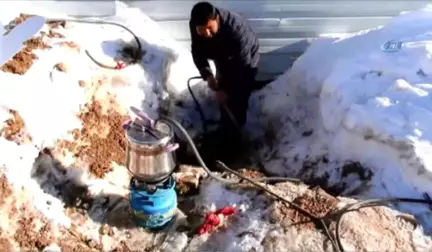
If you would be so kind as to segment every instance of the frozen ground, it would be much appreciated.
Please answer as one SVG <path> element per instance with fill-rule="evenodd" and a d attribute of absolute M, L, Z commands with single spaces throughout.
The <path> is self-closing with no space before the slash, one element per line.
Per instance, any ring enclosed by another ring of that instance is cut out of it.
<path fill-rule="evenodd" d="M 304 220 L 302 216 L 246 185 L 231 189 L 208 179 L 202 183 L 199 194 L 193 197 L 182 197 L 181 210 L 187 214 L 191 206 L 215 209 L 235 203 L 240 212 L 228 221 L 228 226 L 216 234 L 191 237 L 179 229 L 185 220 L 179 214 L 179 222 L 166 232 L 151 233 L 136 227 L 129 217 L 126 187 L 130 177 L 124 166 L 124 139 L 120 124 L 126 119 L 129 105 L 141 107 L 152 116 L 161 109 L 171 111 L 193 134 L 199 132 L 200 124 L 186 88 L 186 79 L 197 74 L 188 51 L 180 47 L 151 20 L 137 10 L 118 4 L 116 15 L 105 19 L 125 24 L 140 37 L 146 52 L 141 65 L 131 65 L 120 71 L 102 69 L 89 60 L 84 50 L 88 49 L 92 56 L 106 64 L 114 65 L 114 56 L 124 43 L 132 40 L 131 35 L 117 27 L 66 22 L 46 26 L 38 37 L 28 43 L 22 52 L 0 72 L 0 119 L 4 124 L 0 132 L 0 251 L 23 250 L 83 251 L 94 250 L 135 251 L 252 251 L 281 251 L 286 249 L 315 251 L 332 250 L 326 237 L 312 225 L 298 227 L 292 224 Z M 387 68 L 392 69 L 390 58 L 380 65 L 382 83 L 372 92 L 364 87 L 373 85 L 374 77 L 366 74 L 361 90 L 346 89 L 349 81 L 353 82 L 361 65 L 363 71 L 377 70 L 367 60 L 373 51 L 378 56 L 382 53 L 370 44 L 370 55 L 366 47 L 361 49 L 363 58 L 339 64 L 354 67 L 342 71 L 335 64 L 337 56 L 323 68 L 313 64 L 316 53 L 329 52 L 337 43 L 348 50 L 333 49 L 341 53 L 341 60 L 351 53 L 350 42 L 357 49 L 366 44 L 349 41 L 362 40 L 362 35 L 336 42 L 329 40 L 319 41 L 282 77 L 255 95 L 252 101 L 251 115 L 259 115 L 260 121 L 250 120 L 249 125 L 267 167 L 270 172 L 301 177 L 343 194 L 367 197 L 389 195 L 421 197 L 420 192 L 427 191 L 425 186 L 400 171 L 415 171 L 413 166 L 401 165 L 391 141 L 375 140 L 394 133 L 385 127 L 377 134 L 372 126 L 367 142 L 359 132 L 342 125 L 354 125 L 353 119 L 347 120 L 348 109 L 364 111 L 366 102 L 378 95 L 398 100 L 397 109 L 427 107 L 427 85 L 420 85 L 406 73 L 406 81 L 423 90 L 423 98 L 414 100 L 414 94 L 391 94 L 392 80 L 384 79 Z M 430 237 L 424 235 L 422 225 L 417 225 L 412 218 L 390 208 L 374 208 L 354 213 L 343 224 L 343 238 L 345 247 L 350 250 L 397 251 L 417 250 L 424 251 L 431 247 Z M 317 214 L 325 214 L 353 200 L 332 197 L 302 185 L 284 183 L 269 187 L 295 201 Z M 24 4 L 18 9 L 1 8 L 1 24 L 7 24 L 23 13 L 57 17 L 62 16 Z M 209 115 L 216 104 L 210 97 L 210 92 L 201 84 L 193 87 Z M 385 123 L 372 124 L 372 118 L 390 119 L 389 112 L 380 118 L 378 106 L 359 121 L 384 127 Z M 411 124 L 412 132 L 422 131 L 423 135 L 416 138 L 426 140 L 426 121 L 417 118 L 417 124 Z M 426 219 L 427 209 L 417 206 L 417 213 Z M 325 109 L 340 100 L 344 102 L 335 110 Z M 360 100 L 353 97 L 361 91 L 369 93 Z M 422 60 L 422 72 L 427 75 L 427 62 Z M 409 71 L 402 65 L 397 70 L 398 75 Z M 171 102 L 163 100 L 168 93 L 176 98 Z M 353 164 L 344 165 L 344 161 L 359 161 L 363 166 Z M 179 172 L 178 177 L 190 176 L 189 172 Z M 402 52 L 382 55 L 386 57 L 398 56 Z M 428 11 L 423 11 L 424 22 L 428 21 Z M 421 30 L 421 21 L 417 33 L 425 33 L 428 29 Z M 339 74 L 352 72 L 348 78 Z M 421 190 L 416 195 L 413 184 Z M 361 81 L 356 81 L 350 88 L 358 86 Z M 391 189 L 396 183 L 399 193 Z M 399 131 L 399 140 L 405 136 Z M 361 192 L 358 187 L 369 189 Z M 359 179 L 351 173 L 359 173 Z"/>

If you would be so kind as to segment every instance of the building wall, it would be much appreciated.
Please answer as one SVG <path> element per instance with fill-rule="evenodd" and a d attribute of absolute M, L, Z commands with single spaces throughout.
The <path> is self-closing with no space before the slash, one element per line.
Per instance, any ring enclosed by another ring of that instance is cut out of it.
<path fill-rule="evenodd" d="M 316 37 L 321 34 L 353 32 L 386 24 L 392 16 L 398 15 L 400 12 L 424 7 L 428 2 L 423 0 L 208 0 L 217 6 L 235 11 L 247 17 L 260 39 L 261 50 L 262 54 L 260 65 L 261 76 L 269 76 L 280 73 L 289 68 L 293 61 L 307 46 L 306 39 Z M 146 0 L 144 1 L 123 1 L 134 7 L 138 7 L 145 13 L 158 22 L 161 27 L 167 31 L 177 40 L 186 47 L 190 48 L 190 39 L 188 27 L 189 14 L 192 7 L 198 1 L 192 0 Z"/>
<path fill-rule="evenodd" d="M 308 45 L 307 39 L 327 33 L 339 33 L 352 32 L 385 24 L 394 16 L 403 11 L 417 9 L 425 6 L 430 1 L 424 0 L 207 0 L 218 6 L 235 11 L 247 17 L 260 39 L 262 57 L 260 63 L 260 71 L 262 76 L 272 76 L 286 70 Z M 188 22 L 190 10 L 197 0 L 121 0 L 131 6 L 139 8 L 157 22 L 164 29 L 184 46 L 190 49 Z M 73 16 L 103 16 L 115 14 L 115 5 L 114 0 L 73 1 L 57 0 L 35 1 L 28 1 L 38 6 L 61 11 Z M 25 1 L 2 1 L 0 5 L 18 5 Z"/>

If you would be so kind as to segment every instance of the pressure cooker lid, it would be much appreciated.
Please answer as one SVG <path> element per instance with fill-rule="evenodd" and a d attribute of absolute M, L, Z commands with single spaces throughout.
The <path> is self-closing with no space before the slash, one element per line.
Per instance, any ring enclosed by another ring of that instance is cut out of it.
<path fill-rule="evenodd" d="M 158 121 L 153 128 L 148 127 L 144 127 L 136 123 L 131 124 L 129 128 L 126 130 L 126 134 L 130 141 L 138 144 L 155 145 L 167 143 L 172 137 L 172 131 L 171 127 L 167 124 L 163 122 Z"/>

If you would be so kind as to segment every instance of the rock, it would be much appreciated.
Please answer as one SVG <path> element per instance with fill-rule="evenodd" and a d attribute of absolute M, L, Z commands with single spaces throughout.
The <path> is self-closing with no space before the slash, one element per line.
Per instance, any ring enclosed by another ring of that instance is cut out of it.
<path fill-rule="evenodd" d="M 87 83 L 83 80 L 79 80 L 78 83 L 80 87 L 86 87 L 87 85 Z"/>
<path fill-rule="evenodd" d="M 181 165 L 178 173 L 175 174 L 176 182 L 177 180 L 176 190 L 178 194 L 183 196 L 190 195 L 195 195 L 199 193 L 199 187 L 201 179 L 205 177 L 206 176 L 206 172 L 201 168 L 192 167 L 192 166 Z"/>
<path fill-rule="evenodd" d="M 162 252 L 172 252 L 183 251 L 187 245 L 188 243 L 188 239 L 187 235 L 183 232 L 179 233 L 177 232 L 173 232 L 168 234 L 165 240 L 162 244 L 160 250 Z"/>

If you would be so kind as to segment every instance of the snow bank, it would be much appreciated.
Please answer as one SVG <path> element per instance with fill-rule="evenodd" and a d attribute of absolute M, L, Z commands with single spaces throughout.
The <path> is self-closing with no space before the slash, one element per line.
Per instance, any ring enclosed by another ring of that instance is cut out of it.
<path fill-rule="evenodd" d="M 167 93 L 178 95 L 187 90 L 186 81 L 189 76 L 197 75 L 190 53 L 181 47 L 158 27 L 156 23 L 138 9 L 130 8 L 121 3 L 117 3 L 116 15 L 102 20 L 126 24 L 139 38 L 146 53 L 143 60 L 142 66 L 138 64 L 129 66 L 121 71 L 113 71 L 101 69 L 90 60 L 84 50 L 88 50 L 96 59 L 106 64 L 114 64 L 114 58 L 125 42 L 130 42 L 133 38 L 129 33 L 116 26 L 74 23 L 68 28 L 57 27 L 64 38 L 43 39 L 52 48 L 45 50 L 33 50 L 38 58 L 24 75 L 19 75 L 0 71 L 0 119 L 2 123 L 11 118 L 9 109 L 17 111 L 25 123 L 26 131 L 31 137 L 31 142 L 19 144 L 0 138 L 0 149 L 2 153 L 0 160 L 0 167 L 6 167 L 6 175 L 10 183 L 14 184 L 16 190 L 21 190 L 22 186 L 30 192 L 36 203 L 38 210 L 48 217 L 66 226 L 71 223 L 64 214 L 62 201 L 52 196 L 55 192 L 44 191 L 40 186 L 51 179 L 50 175 L 38 178 L 32 177 L 33 166 L 42 164 L 32 164 L 43 147 L 53 147 L 56 141 L 63 139 L 70 139 L 70 131 L 81 127 L 81 121 L 76 117 L 85 104 L 89 101 L 92 90 L 78 86 L 79 81 L 93 82 L 99 79 L 103 80 L 105 90 L 115 95 L 125 113 L 129 106 L 141 107 L 152 116 L 156 116 Z M 22 13 L 36 14 L 49 18 L 68 18 L 64 15 L 35 7 L 32 3 L 23 2 L 18 10 L 15 5 L 8 9 L 6 5 L 2 5 L 0 14 L 2 24 L 7 24 Z M 66 174 L 92 186 L 94 192 L 104 191 L 105 183 L 99 183 L 88 178 L 88 174 L 72 174 Z M 60 62 L 64 63 L 68 68 L 67 72 L 54 71 L 53 66 Z M 60 43 L 74 41 L 80 49 L 66 49 Z M 108 179 L 127 179 L 127 176 L 120 176 L 116 175 L 107 175 Z M 46 25 L 42 31 L 47 33 L 50 28 Z M 50 171 L 50 164 L 43 164 Z"/>
<path fill-rule="evenodd" d="M 347 184 L 345 193 L 368 197 L 392 196 L 422 198 L 424 192 L 432 193 L 432 160 L 430 156 L 432 149 L 432 99 L 430 93 L 432 85 L 432 63 L 430 58 L 432 51 L 432 5 L 424 9 L 402 14 L 386 26 L 336 38 L 324 38 L 315 40 L 310 47 L 283 76 L 253 96 L 249 123 L 255 137 L 268 142 L 261 149 L 262 156 L 266 162 L 265 166 L 270 171 L 287 175 L 326 177 L 331 185 Z M 357 178 L 342 176 L 341 167 L 345 161 L 357 161 L 374 173 L 370 183 L 360 184 Z M 402 48 L 395 52 L 386 52 L 381 49 L 387 41 L 398 41 L 403 43 Z M 407 209 L 425 218 L 431 215 L 431 211 L 426 207 L 416 205 Z M 313 163 L 313 167 L 305 171 L 305 162 Z M 257 132 L 254 128 L 263 129 L 264 133 Z M 428 227 L 432 227 L 431 221 Z"/>

